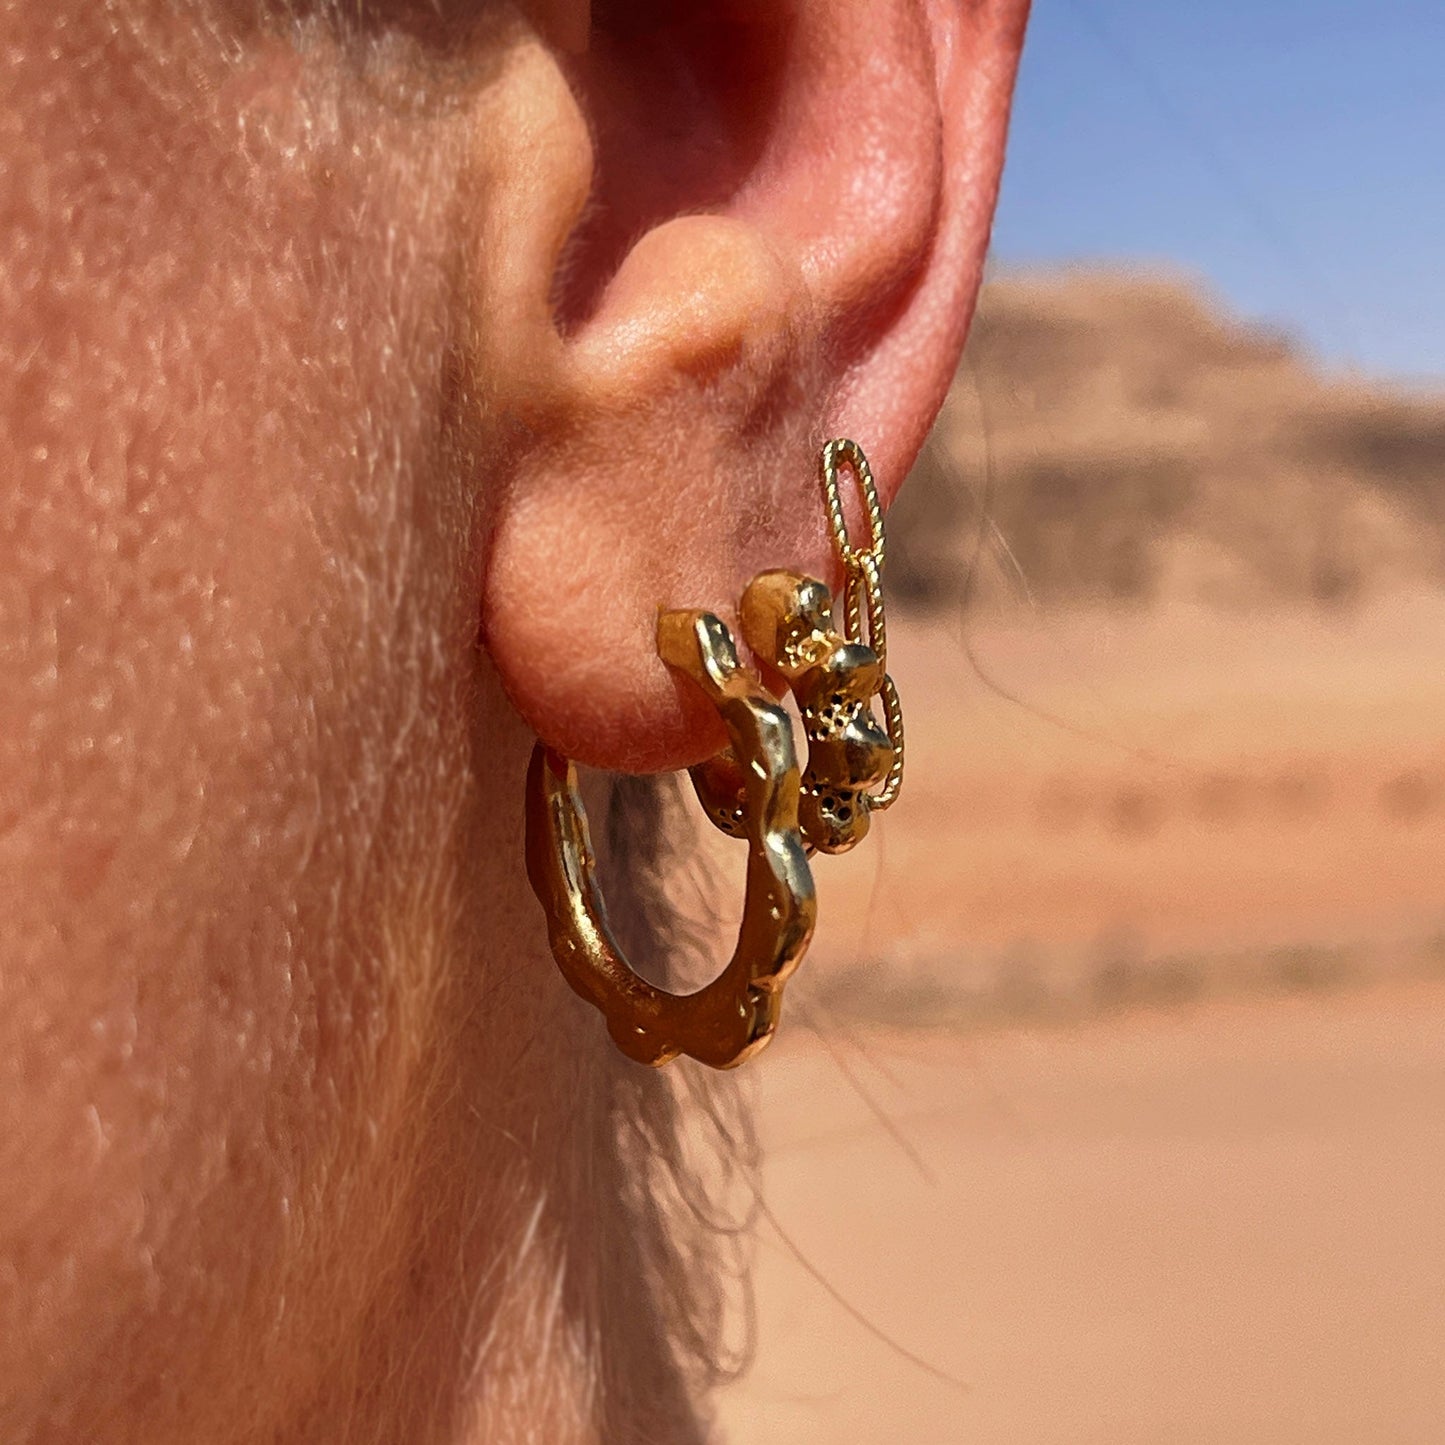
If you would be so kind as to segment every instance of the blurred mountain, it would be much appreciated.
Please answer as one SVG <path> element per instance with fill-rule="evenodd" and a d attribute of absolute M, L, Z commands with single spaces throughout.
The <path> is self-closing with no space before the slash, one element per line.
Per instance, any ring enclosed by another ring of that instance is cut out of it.
<path fill-rule="evenodd" d="M 1101 270 L 998 276 L 984 290 L 965 358 L 935 433 L 890 516 L 890 589 L 901 601 L 925 610 L 1090 604 L 1143 605 L 1170 599 L 1230 608 L 1304 602 L 1338 609 L 1400 582 L 1445 585 L 1445 399 L 1406 393 L 1362 378 L 1321 373 L 1283 336 L 1229 317 L 1198 284 L 1177 275 Z"/>

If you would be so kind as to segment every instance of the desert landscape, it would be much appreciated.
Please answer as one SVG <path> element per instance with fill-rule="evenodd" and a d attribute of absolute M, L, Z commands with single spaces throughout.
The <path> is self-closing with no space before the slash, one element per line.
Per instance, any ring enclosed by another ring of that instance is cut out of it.
<path fill-rule="evenodd" d="M 1431 1442 L 1445 1439 L 1445 459 L 1445 401 L 1317 371 L 1282 338 L 1229 319 L 1198 286 L 1179 277 L 1099 271 L 993 279 L 950 402 L 892 520 L 890 661 L 909 715 L 910 774 L 903 798 L 858 855 L 820 862 L 821 937 L 790 992 L 788 1028 L 756 1070 L 763 1144 L 756 1365 L 722 1400 L 724 1438 L 749 1445 L 896 1442 Z"/>

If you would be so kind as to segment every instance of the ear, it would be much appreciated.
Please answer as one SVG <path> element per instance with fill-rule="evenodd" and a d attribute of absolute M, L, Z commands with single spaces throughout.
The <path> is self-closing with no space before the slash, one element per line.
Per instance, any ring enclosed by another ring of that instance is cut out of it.
<path fill-rule="evenodd" d="M 723 737 L 711 710 L 657 660 L 653 635 L 658 608 L 705 607 L 729 619 L 749 578 L 775 566 L 834 576 L 817 473 L 817 450 L 828 435 L 851 435 L 865 446 L 886 498 L 912 463 L 952 378 L 981 274 L 1027 0 L 594 0 L 586 53 L 562 56 L 537 34 L 521 41 L 475 111 L 472 389 L 490 432 L 506 439 L 506 484 L 489 505 L 482 604 L 483 639 L 516 706 L 544 742 L 587 765 L 630 771 L 682 766 L 717 750 Z M 587 35 L 585 11 L 547 0 L 551 34 Z"/>

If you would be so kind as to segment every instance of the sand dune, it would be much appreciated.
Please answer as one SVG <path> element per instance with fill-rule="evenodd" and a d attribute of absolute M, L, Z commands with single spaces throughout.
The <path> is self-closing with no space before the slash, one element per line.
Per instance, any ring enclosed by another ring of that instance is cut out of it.
<path fill-rule="evenodd" d="M 840 1012 L 890 1019 L 983 1024 L 998 1016 L 1068 1015 L 1137 1002 L 1357 983 L 1403 975 L 1445 976 L 1445 620 L 1445 596 L 1396 593 L 1338 618 L 1300 611 L 1259 618 L 1172 606 L 1140 614 L 1082 612 L 1014 623 L 895 627 L 891 647 L 909 715 L 911 768 L 906 796 L 881 822 L 877 846 L 818 867 L 824 920 L 813 966 L 800 982 Z"/>
<path fill-rule="evenodd" d="M 928 449 L 892 513 L 891 588 L 922 606 L 952 612 L 963 598 L 974 609 L 1120 604 L 1138 607 L 1174 599 L 1236 609 L 1303 603 L 1337 608 L 1402 583 L 1445 586 L 1445 400 L 1318 370 L 1284 338 L 1224 314 L 1199 284 L 1165 274 L 1098 270 L 1001 277 L 985 288 L 963 365 Z"/>
<path fill-rule="evenodd" d="M 933 1034 L 834 1036 L 833 1041 L 931 1171 L 923 1179 L 820 1047 L 797 1034 L 769 1058 L 762 1084 L 767 1193 L 775 1218 L 826 1279 L 901 1344 L 962 1379 L 962 1391 L 930 1376 L 850 1318 L 764 1225 L 759 1248 L 760 1353 L 752 1375 L 722 1400 L 727 1439 L 750 1445 L 1419 1445 L 1445 1438 L 1445 987 L 1355 997 L 1227 1006 L 1187 1015 L 1137 1016 L 1065 1031 L 1005 1032 L 965 1040 Z"/>

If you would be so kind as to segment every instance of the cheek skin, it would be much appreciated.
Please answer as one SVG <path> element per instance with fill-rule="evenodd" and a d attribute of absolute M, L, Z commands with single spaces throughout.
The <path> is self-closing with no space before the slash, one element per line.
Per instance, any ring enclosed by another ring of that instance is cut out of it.
<path fill-rule="evenodd" d="M 208 79 L 209 109 L 104 30 L 88 0 L 1 21 L 18 55 L 4 98 L 0 218 L 11 247 L 0 266 L 0 1062 L 0 1437 L 33 1440 L 283 1439 L 279 1421 L 327 1410 L 332 1439 L 369 1378 L 401 1372 L 366 1343 L 368 1316 L 393 1318 L 413 1354 L 461 1335 L 445 1306 L 483 1266 L 481 1242 L 457 1246 L 441 1275 L 412 1258 L 408 1241 L 484 1207 L 505 1214 L 511 1184 L 422 1188 L 419 1160 L 446 1161 L 445 1178 L 486 1178 L 457 1081 L 481 1054 L 495 1071 L 540 1025 L 519 984 L 504 1003 L 516 1043 L 478 1034 L 474 999 L 481 896 L 493 956 L 533 922 L 515 853 L 516 819 L 491 807 L 478 772 L 523 768 L 526 742 L 477 659 L 474 519 L 439 450 L 448 217 L 414 190 L 387 215 L 385 169 L 407 138 L 340 118 L 334 143 L 294 162 L 297 94 L 308 78 L 289 54 Z"/>

